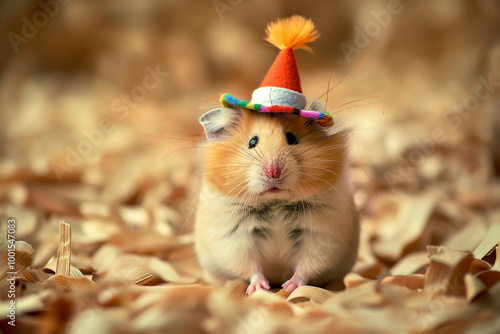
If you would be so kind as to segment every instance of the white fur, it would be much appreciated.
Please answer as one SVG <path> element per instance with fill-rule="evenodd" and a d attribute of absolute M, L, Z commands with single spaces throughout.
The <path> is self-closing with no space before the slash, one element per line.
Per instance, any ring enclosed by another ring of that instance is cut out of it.
<path fill-rule="evenodd" d="M 303 236 L 303 246 L 299 252 L 293 253 L 293 243 L 289 236 L 290 228 L 278 215 L 269 226 L 273 237 L 262 240 L 257 245 L 252 234 L 253 227 L 264 224 L 253 217 L 249 218 L 233 233 L 234 226 L 243 216 L 233 204 L 238 204 L 236 199 L 218 194 L 206 184 L 202 184 L 195 225 L 196 249 L 199 261 L 205 272 L 205 277 L 212 281 L 236 278 L 250 279 L 258 268 L 262 268 L 265 277 L 273 284 L 282 284 L 298 269 L 306 275 L 308 284 L 322 284 L 341 280 L 352 267 L 356 259 L 359 234 L 359 228 L 351 192 L 344 170 L 329 192 L 311 200 L 319 204 L 318 208 L 306 210 L 305 214 L 299 217 L 296 223 L 305 230 Z M 284 197 L 278 193 L 266 195 L 261 201 Z M 295 200 L 300 199 L 300 194 L 289 194 Z M 252 182 L 256 182 L 254 177 Z"/>

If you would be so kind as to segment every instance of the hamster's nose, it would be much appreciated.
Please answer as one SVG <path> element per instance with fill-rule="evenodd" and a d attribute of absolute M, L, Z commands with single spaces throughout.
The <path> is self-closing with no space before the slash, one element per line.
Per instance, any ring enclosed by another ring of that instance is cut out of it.
<path fill-rule="evenodd" d="M 279 164 L 276 162 L 271 162 L 267 164 L 266 163 L 265 170 L 267 177 L 272 178 L 277 178 L 280 176 L 281 170 Z"/>

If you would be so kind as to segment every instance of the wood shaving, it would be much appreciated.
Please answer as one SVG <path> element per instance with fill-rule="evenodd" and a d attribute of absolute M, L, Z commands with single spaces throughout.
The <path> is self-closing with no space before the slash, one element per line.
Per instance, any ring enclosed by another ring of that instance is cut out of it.
<path fill-rule="evenodd" d="M 500 88 L 500 3 L 493 1 L 401 1 L 401 12 L 391 15 L 387 25 L 381 24 L 393 1 L 294 1 L 201 1 L 194 6 L 190 1 L 100 1 L 76 1 L 67 6 L 60 1 L 5 1 L 0 4 L 2 14 L 0 72 L 0 333 L 86 333 L 109 334 L 158 333 L 262 333 L 266 334 L 337 333 L 393 333 L 397 334 L 500 333 Z M 274 55 L 262 45 L 262 29 L 270 19 L 286 16 L 288 11 L 312 17 L 323 36 L 311 46 L 317 55 L 297 53 L 302 87 L 309 100 L 324 95 L 334 66 L 343 57 L 342 42 L 357 48 L 334 70 L 329 88 L 355 71 L 364 54 L 371 55 L 359 70 L 331 91 L 327 106 L 339 126 L 351 128 L 349 171 L 362 227 L 357 263 L 341 284 L 300 287 L 290 294 L 278 286 L 246 296 L 247 281 L 235 280 L 219 286 L 205 283 L 195 255 L 192 224 L 196 211 L 200 170 L 196 147 L 204 142 L 198 119 L 203 112 L 219 106 L 218 92 L 228 88 L 236 94 L 248 94 L 257 86 Z M 10 33 L 22 35 L 25 19 L 35 24 L 43 19 L 40 10 L 59 3 L 59 12 L 14 52 L 9 39 Z M 150 68 L 170 73 L 139 101 L 123 102 L 122 97 L 138 95 Z M 8 219 L 15 219 L 15 274 L 9 269 Z M 8 325 L 11 282 L 15 285 L 16 327 Z M 337 113 L 344 103 L 372 96 L 383 97 L 354 103 L 364 105 Z M 366 46 L 358 32 L 380 26 L 380 33 L 366 32 Z M 112 123 L 109 132 L 101 126 L 107 120 Z M 221 18 L 214 5 L 226 8 Z"/>

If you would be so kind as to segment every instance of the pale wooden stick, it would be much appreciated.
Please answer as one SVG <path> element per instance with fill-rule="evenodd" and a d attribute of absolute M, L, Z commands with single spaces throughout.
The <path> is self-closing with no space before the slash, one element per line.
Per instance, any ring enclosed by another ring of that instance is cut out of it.
<path fill-rule="evenodd" d="M 71 250 L 71 226 L 63 221 L 59 221 L 59 247 L 57 253 L 56 275 L 62 275 L 68 277 L 70 276 Z"/>

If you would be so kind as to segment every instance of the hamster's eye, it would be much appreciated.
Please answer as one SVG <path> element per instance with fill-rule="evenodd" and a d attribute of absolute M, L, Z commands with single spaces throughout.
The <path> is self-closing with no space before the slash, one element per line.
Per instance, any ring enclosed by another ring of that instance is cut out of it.
<path fill-rule="evenodd" d="M 289 145 L 294 145 L 298 144 L 298 141 L 295 135 L 290 132 L 288 132 L 284 135 L 286 136 L 286 140 Z"/>
<path fill-rule="evenodd" d="M 259 139 L 258 136 L 254 136 L 254 137 L 250 139 L 249 143 L 249 147 L 250 149 L 256 147 L 257 144 Z"/>

